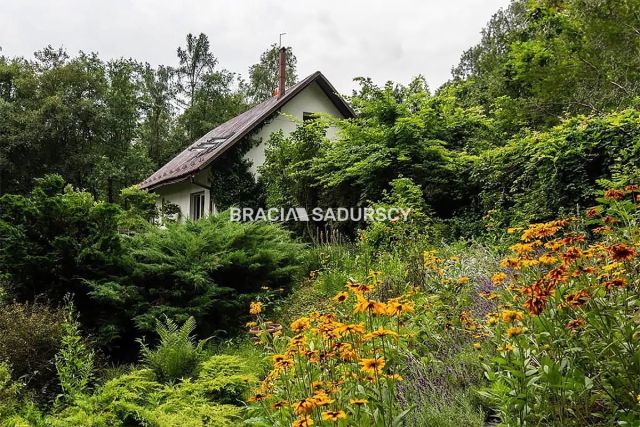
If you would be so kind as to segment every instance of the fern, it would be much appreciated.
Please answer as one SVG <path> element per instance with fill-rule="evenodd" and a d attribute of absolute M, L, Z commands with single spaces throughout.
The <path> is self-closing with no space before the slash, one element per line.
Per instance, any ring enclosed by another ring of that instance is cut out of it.
<path fill-rule="evenodd" d="M 194 334 L 196 323 L 194 318 L 190 317 L 181 325 L 165 316 L 164 321 L 156 320 L 156 332 L 160 339 L 159 345 L 155 349 L 151 349 L 143 340 L 138 340 L 141 346 L 142 363 L 153 371 L 161 382 L 171 383 L 181 378 L 192 377 L 197 373 L 198 366 L 205 356 L 204 345 L 207 340 L 196 341 Z"/>

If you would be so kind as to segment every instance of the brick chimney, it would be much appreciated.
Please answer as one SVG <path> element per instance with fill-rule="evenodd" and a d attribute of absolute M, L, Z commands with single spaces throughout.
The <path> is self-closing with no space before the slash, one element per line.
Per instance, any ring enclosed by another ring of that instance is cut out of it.
<path fill-rule="evenodd" d="M 284 96 L 286 90 L 285 86 L 286 76 L 286 47 L 281 47 L 279 51 L 279 57 L 278 80 L 278 98 Z"/>

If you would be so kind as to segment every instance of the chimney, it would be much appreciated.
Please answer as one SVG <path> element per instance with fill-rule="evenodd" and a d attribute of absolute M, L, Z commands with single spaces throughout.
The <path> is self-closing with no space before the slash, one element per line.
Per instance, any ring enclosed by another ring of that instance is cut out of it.
<path fill-rule="evenodd" d="M 286 88 L 285 89 L 286 63 L 286 47 L 281 47 L 279 51 L 279 57 L 278 80 L 278 98 L 284 96 Z"/>

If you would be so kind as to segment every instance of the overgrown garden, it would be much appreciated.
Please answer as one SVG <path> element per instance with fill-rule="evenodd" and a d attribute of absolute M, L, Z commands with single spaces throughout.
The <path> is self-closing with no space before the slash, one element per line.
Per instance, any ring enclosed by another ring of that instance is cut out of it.
<path fill-rule="evenodd" d="M 634 426 L 640 424 L 639 188 L 640 146 L 639 3 L 635 1 L 514 1 L 489 21 L 480 43 L 464 53 L 449 82 L 433 91 L 420 76 L 406 85 L 390 82 L 381 86 L 364 77 L 349 98 L 359 116 L 348 120 L 317 119 L 301 123 L 292 135 L 275 134 L 267 143 L 266 163 L 249 201 L 268 207 L 410 207 L 409 221 L 284 224 L 232 222 L 226 212 L 196 221 L 158 225 L 155 195 L 138 190 L 134 184 L 198 136 L 269 94 L 273 47 L 251 69 L 248 84 L 218 66 L 206 36 L 190 37 L 178 52 L 179 66 L 154 68 L 131 60 L 104 62 L 95 54 L 68 55 L 49 46 L 32 59 L 0 57 L 0 424 L 10 426 L 385 426 Z M 339 138 L 330 142 L 325 136 L 326 126 L 336 126 Z M 195 60 L 203 74 L 189 74 Z"/>

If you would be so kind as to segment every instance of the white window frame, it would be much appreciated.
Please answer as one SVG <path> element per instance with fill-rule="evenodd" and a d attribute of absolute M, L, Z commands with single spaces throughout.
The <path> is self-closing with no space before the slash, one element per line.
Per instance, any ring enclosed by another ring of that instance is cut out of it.
<path fill-rule="evenodd" d="M 190 219 L 195 220 L 202 218 L 205 214 L 205 191 L 197 191 L 199 192 L 194 192 L 190 194 Z"/>

